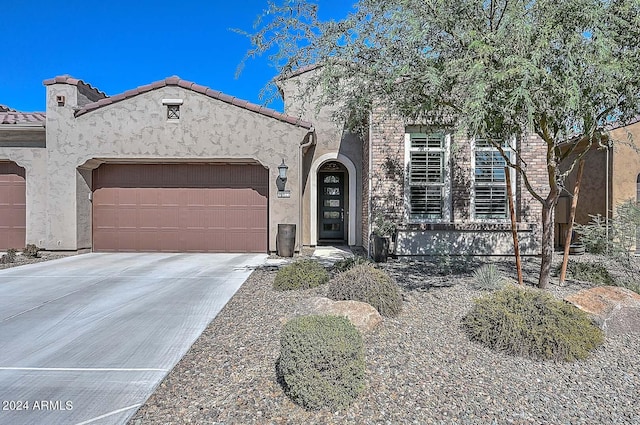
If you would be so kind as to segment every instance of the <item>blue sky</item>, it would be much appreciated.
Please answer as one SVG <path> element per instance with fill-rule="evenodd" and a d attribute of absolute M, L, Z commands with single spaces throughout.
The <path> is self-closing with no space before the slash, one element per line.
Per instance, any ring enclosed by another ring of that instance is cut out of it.
<path fill-rule="evenodd" d="M 0 103 L 21 111 L 45 111 L 45 91 L 42 80 L 65 74 L 81 79 L 111 96 L 142 85 L 174 75 L 256 103 L 262 103 L 258 96 L 262 87 L 278 73 L 265 57 L 249 61 L 239 78 L 235 78 L 236 67 L 250 46 L 248 38 L 229 30 L 234 27 L 250 31 L 256 18 L 267 6 L 267 0 L 128 0 L 58 0 L 18 0 L 4 2 L 0 16 L 0 30 L 3 35 L 0 57 Z M 341 18 L 350 10 L 352 1 L 318 0 L 321 18 Z M 282 103 L 272 103 L 271 108 L 282 110 Z"/>

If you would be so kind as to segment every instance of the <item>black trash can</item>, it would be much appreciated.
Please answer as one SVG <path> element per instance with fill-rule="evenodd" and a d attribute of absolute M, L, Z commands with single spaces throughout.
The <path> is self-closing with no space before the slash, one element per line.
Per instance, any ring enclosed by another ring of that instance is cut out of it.
<path fill-rule="evenodd" d="M 278 224 L 278 229 L 276 243 L 277 255 L 283 257 L 293 257 L 294 253 L 295 246 L 296 226 L 295 224 Z"/>

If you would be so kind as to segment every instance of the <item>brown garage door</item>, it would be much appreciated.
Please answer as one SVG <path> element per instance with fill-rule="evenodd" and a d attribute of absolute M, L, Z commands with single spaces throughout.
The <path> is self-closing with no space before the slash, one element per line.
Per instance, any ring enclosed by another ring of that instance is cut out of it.
<path fill-rule="evenodd" d="M 264 167 L 256 165 L 173 164 L 103 164 L 93 172 L 93 246 L 95 251 L 150 251 L 173 252 L 267 252 L 268 191 L 268 172 Z"/>
<path fill-rule="evenodd" d="M 0 250 L 5 250 L 8 248 L 23 249 L 25 245 L 26 231 L 26 196 L 25 169 L 12 162 L 0 162 Z"/>

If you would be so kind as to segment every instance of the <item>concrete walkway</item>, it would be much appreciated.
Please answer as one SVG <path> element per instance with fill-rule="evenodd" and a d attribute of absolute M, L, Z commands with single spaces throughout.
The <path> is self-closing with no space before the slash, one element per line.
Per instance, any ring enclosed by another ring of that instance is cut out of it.
<path fill-rule="evenodd" d="M 353 253 L 348 246 L 317 246 L 313 253 L 313 257 L 322 263 L 326 265 L 331 265 L 337 261 L 342 260 L 346 258 L 353 257 Z"/>
<path fill-rule="evenodd" d="M 152 393 L 157 386 L 246 279 L 254 268 L 264 262 L 266 255 L 240 254 L 86 254 L 62 259 L 8 269 L 0 271 L 0 392 L 3 404 L 0 408 L 0 424 L 123 424 Z"/>
<path fill-rule="evenodd" d="M 311 258 L 320 262 L 326 267 L 330 267 L 337 261 L 347 258 L 353 257 L 354 255 L 349 246 L 335 246 L 327 245 L 325 246 L 317 246 L 311 256 Z M 300 259 L 302 257 L 296 256 L 292 257 L 273 257 L 266 260 L 265 265 L 278 268 Z"/>

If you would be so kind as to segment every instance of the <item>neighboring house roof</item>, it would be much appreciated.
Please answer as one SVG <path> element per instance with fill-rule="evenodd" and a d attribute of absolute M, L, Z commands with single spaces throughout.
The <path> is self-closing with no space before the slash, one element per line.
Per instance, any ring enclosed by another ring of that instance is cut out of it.
<path fill-rule="evenodd" d="M 31 125 L 37 124 L 44 125 L 46 120 L 45 112 L 17 112 L 12 110 L 8 111 L 0 110 L 0 125 L 7 124 L 11 124 L 22 125 L 26 124 Z"/>
<path fill-rule="evenodd" d="M 288 73 L 279 75 L 276 79 L 277 80 L 285 80 L 305 73 L 316 69 L 321 67 L 323 65 L 315 64 L 311 64 L 309 65 L 303 66 L 295 70 Z"/>
<path fill-rule="evenodd" d="M 0 104 L 0 112 L 15 112 L 15 110 L 5 105 Z"/>
<path fill-rule="evenodd" d="M 207 96 L 244 109 L 294 125 L 304 128 L 309 129 L 313 127 L 312 123 L 247 101 L 240 99 L 192 82 L 181 79 L 177 76 L 173 76 L 162 80 L 130 90 L 110 97 L 106 96 L 94 102 L 83 105 L 75 113 L 76 117 L 95 110 L 107 105 L 113 104 L 138 95 L 167 86 L 178 86 Z M 81 84 L 86 85 L 86 83 L 68 76 L 60 76 L 53 79 L 45 80 L 43 84 L 48 85 L 59 83 L 77 85 Z"/>
<path fill-rule="evenodd" d="M 620 122 L 617 122 L 609 125 L 604 128 L 608 131 L 609 131 L 624 127 L 635 124 L 639 122 L 640 122 L 640 115 L 636 116 L 630 120 L 624 123 Z"/>

